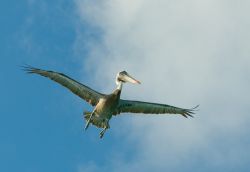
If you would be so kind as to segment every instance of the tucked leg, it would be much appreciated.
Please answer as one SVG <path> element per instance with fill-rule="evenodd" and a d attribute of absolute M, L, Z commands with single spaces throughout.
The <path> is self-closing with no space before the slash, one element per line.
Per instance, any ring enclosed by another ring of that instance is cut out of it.
<path fill-rule="evenodd" d="M 105 125 L 104 129 L 100 132 L 100 138 L 102 138 L 103 137 L 105 132 L 106 132 L 106 130 L 110 128 L 109 123 L 109 119 L 105 119 Z"/>
<path fill-rule="evenodd" d="M 93 115 L 95 113 L 96 107 L 91 114 L 88 120 L 87 121 L 85 128 L 86 131 L 87 129 L 88 128 Z"/>
<path fill-rule="evenodd" d="M 106 126 L 100 133 L 100 137 L 101 139 L 104 135 L 104 134 L 108 128 Z"/>

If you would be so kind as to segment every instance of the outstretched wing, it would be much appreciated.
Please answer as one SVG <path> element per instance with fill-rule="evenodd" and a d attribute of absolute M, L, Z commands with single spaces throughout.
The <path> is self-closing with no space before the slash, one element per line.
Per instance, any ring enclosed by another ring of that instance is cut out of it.
<path fill-rule="evenodd" d="M 117 108 L 116 114 L 119 114 L 123 112 L 126 113 L 126 112 L 135 113 L 154 114 L 167 114 L 165 113 L 172 114 L 179 114 L 187 118 L 189 115 L 189 117 L 193 117 L 192 114 L 194 114 L 194 110 L 199 106 L 197 106 L 191 109 L 185 109 L 172 106 L 163 104 L 151 103 L 147 102 L 135 101 L 127 100 L 123 100 L 121 99 Z"/>
<path fill-rule="evenodd" d="M 48 71 L 32 67 L 28 66 L 24 66 L 24 70 L 28 72 L 29 73 L 34 74 L 32 73 L 38 74 L 42 76 L 47 77 L 56 82 L 60 84 L 68 89 L 75 94 L 89 103 L 93 106 L 94 106 L 98 103 L 99 99 L 103 97 L 104 95 L 84 85 L 65 75 L 64 74 L 52 71 Z"/>

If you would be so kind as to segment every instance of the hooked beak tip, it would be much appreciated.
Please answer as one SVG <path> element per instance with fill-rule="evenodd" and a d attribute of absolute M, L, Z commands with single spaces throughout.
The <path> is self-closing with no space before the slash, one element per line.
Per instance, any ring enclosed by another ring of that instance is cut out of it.
<path fill-rule="evenodd" d="M 137 80 L 136 82 L 137 84 L 141 84 L 141 82 Z"/>

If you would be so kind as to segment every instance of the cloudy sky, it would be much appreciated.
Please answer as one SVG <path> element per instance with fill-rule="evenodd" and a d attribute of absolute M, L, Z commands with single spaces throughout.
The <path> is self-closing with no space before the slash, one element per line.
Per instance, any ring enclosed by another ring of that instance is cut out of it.
<path fill-rule="evenodd" d="M 108 171 L 220 171 L 249 171 L 250 167 L 250 118 L 249 113 L 250 101 L 249 95 L 250 76 L 250 31 L 250 2 L 246 0 L 233 1 L 219 0 L 191 0 L 187 1 L 181 0 L 126 0 L 122 1 L 114 0 L 99 1 L 95 0 L 77 0 L 70 2 L 63 0 L 47 1 L 26 0 L 13 3 L 1 2 L 1 15 L 0 42 L 2 63 L 0 71 L 1 85 L 0 112 L 2 120 L 0 120 L 0 153 L 1 171 L 62 171 L 85 172 Z M 177 115 L 124 115 L 111 119 L 111 128 L 101 141 L 98 136 L 99 130 L 92 126 L 85 132 L 83 131 L 84 123 L 82 117 L 83 110 L 92 110 L 89 105 L 60 86 L 43 78 L 24 74 L 17 66 L 28 64 L 38 67 L 62 72 L 104 93 L 108 93 L 115 89 L 115 76 L 118 71 L 125 70 L 143 83 L 139 85 L 124 85 L 122 98 L 164 103 L 187 108 L 200 104 L 199 110 L 193 119 L 186 119 Z"/>

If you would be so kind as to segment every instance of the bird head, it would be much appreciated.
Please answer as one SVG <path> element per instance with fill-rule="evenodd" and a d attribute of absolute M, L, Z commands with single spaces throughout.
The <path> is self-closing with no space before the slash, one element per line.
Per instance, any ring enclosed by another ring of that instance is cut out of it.
<path fill-rule="evenodd" d="M 125 71 L 122 71 L 118 73 L 116 77 L 116 81 L 117 83 L 122 82 L 124 83 L 129 82 L 135 84 L 140 84 L 142 83 L 131 76 Z"/>

